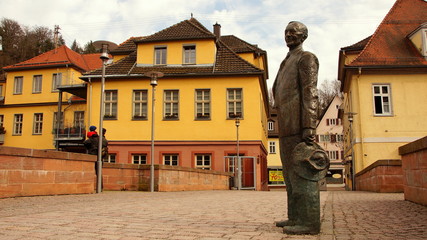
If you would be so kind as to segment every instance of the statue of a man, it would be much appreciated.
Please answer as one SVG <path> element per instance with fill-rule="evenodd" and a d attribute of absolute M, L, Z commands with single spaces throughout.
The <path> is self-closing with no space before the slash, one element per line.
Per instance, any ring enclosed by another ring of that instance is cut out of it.
<path fill-rule="evenodd" d="M 330 162 L 325 153 L 315 142 L 318 100 L 317 89 L 317 83 L 319 63 L 317 57 L 312 53 L 303 50 L 302 46 L 304 41 L 308 36 L 308 28 L 300 22 L 293 21 L 288 24 L 285 30 L 285 41 L 290 51 L 282 62 L 273 86 L 273 93 L 278 116 L 280 151 L 284 177 L 287 189 L 288 213 L 288 220 L 276 222 L 276 226 L 283 227 L 283 232 L 289 234 L 317 234 L 320 230 L 320 205 L 318 180 L 325 177 Z"/>

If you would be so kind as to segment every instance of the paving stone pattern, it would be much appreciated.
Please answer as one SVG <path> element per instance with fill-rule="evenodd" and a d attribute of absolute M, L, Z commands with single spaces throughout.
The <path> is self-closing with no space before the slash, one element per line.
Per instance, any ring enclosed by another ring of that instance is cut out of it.
<path fill-rule="evenodd" d="M 307 235 L 293 236 L 283 234 L 281 229 L 274 226 L 274 222 L 286 218 L 286 193 L 282 191 L 259 192 L 253 191 L 196 191 L 194 192 L 105 192 L 100 194 L 29 197 L 0 199 L 0 239 L 175 239 L 179 240 L 196 239 L 212 240 L 217 239 L 329 239 L 427 239 L 427 207 L 404 201 L 403 194 L 384 194 L 360 192 L 341 192 L 337 191 L 321 192 L 322 220 L 322 231 L 320 235 L 314 236 Z"/>

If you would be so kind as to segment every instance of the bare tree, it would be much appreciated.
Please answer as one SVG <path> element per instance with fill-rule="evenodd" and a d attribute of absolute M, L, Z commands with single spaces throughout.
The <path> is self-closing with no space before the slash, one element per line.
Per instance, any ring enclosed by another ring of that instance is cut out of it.
<path fill-rule="evenodd" d="M 3 18 L 0 23 L 0 34 L 1 38 L 2 50 L 0 57 L 0 67 L 18 62 L 20 59 L 20 48 L 19 46 L 22 39 L 25 34 L 19 23 L 13 20 L 9 19 Z"/>
<path fill-rule="evenodd" d="M 31 27 L 22 26 L 16 21 L 11 19 L 3 18 L 0 22 L 0 43 L 2 46 L 2 51 L 0 51 L 0 68 L 23 61 L 27 60 L 50 50 L 55 48 L 53 31 L 47 27 L 37 26 L 30 28 Z M 65 42 L 61 36 L 59 38 L 59 45 L 65 44 Z"/>
<path fill-rule="evenodd" d="M 338 80 L 334 80 L 330 81 L 331 80 L 324 80 L 318 88 L 319 104 L 319 112 L 321 113 L 325 110 L 336 95 L 341 95 L 340 90 L 340 83 Z"/>

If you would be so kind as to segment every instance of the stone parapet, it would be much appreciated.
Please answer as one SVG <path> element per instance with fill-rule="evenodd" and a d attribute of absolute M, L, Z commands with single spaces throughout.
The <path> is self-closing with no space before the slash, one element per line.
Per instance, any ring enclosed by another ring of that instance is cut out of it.
<path fill-rule="evenodd" d="M 0 147 L 0 198 L 9 197 L 26 196 L 47 195 L 74 194 L 93 193 L 95 186 L 95 166 L 96 157 L 91 155 L 75 153 L 54 151 L 50 150 L 43 150 L 8 147 Z"/>
<path fill-rule="evenodd" d="M 402 164 L 401 160 L 379 160 L 375 162 L 355 175 L 356 185 L 356 190 L 361 191 L 366 191 L 387 193 L 392 193 L 403 192 L 403 179 Z"/>
<path fill-rule="evenodd" d="M 209 190 L 229 190 L 229 180 L 232 175 L 228 173 L 209 170 L 204 170 L 185 167 L 175 166 L 155 165 L 154 182 L 155 191 L 186 191 Z M 105 163 L 103 166 L 103 182 L 104 190 L 115 190 L 148 191 L 150 186 L 150 165 L 121 164 Z"/>
<path fill-rule="evenodd" d="M 402 158 L 402 165 L 404 177 L 404 192 L 405 200 L 407 200 L 427 206 L 427 136 L 416 141 L 407 144 L 399 148 L 399 153 Z"/>

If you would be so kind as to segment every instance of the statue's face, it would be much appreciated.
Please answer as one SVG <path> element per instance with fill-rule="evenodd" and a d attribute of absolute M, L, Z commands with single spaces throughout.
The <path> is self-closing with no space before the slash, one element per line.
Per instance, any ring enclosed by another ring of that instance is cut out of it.
<path fill-rule="evenodd" d="M 292 49 L 302 44 L 305 39 L 304 33 L 301 30 L 298 24 L 296 23 L 289 23 L 285 30 L 285 41 L 288 47 Z"/>

